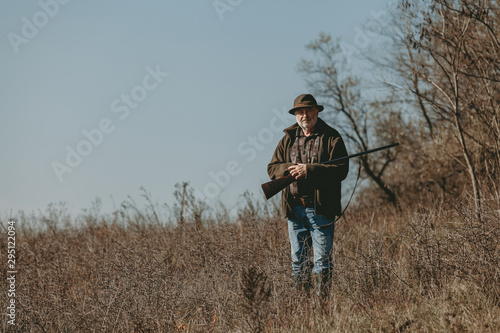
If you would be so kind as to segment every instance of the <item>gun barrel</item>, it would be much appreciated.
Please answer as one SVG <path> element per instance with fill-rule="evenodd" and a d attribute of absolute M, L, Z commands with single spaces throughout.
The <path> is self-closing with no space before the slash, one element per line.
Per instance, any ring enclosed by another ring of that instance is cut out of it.
<path fill-rule="evenodd" d="M 365 155 L 379 151 L 391 148 L 399 145 L 399 142 L 397 142 L 392 144 L 381 147 L 376 148 L 362 152 L 342 157 L 332 160 L 320 163 L 323 164 L 332 164 L 348 159 L 360 156 Z"/>
<path fill-rule="evenodd" d="M 295 181 L 295 177 L 288 175 L 283 177 L 270 181 L 261 185 L 266 198 L 269 199 Z M 400 145 L 398 142 L 385 146 L 376 148 L 362 152 L 342 157 L 321 163 L 322 164 L 332 164 L 356 157 L 368 154 L 387 149 Z"/>

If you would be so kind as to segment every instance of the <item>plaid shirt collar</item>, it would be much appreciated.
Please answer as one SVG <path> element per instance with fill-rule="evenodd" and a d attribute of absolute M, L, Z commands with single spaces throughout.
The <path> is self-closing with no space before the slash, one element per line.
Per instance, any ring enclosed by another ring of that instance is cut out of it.
<path fill-rule="evenodd" d="M 299 125 L 296 130 L 296 137 L 301 137 L 305 136 L 301 127 Z M 308 138 L 313 137 L 319 135 L 319 132 L 314 128 L 309 137 L 305 137 Z"/>

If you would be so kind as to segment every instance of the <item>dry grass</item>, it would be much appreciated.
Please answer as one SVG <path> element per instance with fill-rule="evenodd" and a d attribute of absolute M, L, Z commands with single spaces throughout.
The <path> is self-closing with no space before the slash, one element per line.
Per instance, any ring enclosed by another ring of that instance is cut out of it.
<path fill-rule="evenodd" d="M 72 221 L 54 206 L 43 218 L 20 217 L 18 224 L 17 324 L 13 330 L 2 317 L 2 330 L 25 332 L 168 332 L 428 332 L 498 332 L 500 328 L 499 204 L 484 207 L 484 222 L 476 222 L 470 207 L 453 205 L 397 211 L 385 208 L 375 210 L 350 208 L 349 214 L 338 224 L 336 232 L 334 284 L 329 299 L 323 303 L 296 293 L 290 277 L 289 250 L 286 223 L 247 196 L 247 202 L 235 222 L 225 214 L 213 214 L 196 223 L 186 218 L 181 226 L 163 222 L 152 206 L 139 210 L 126 205 L 113 216 L 101 217 L 90 209 L 82 220 Z M 7 293 L 1 292 L 0 303 L 6 305 Z M 6 290 L 6 275 L 2 270 L 2 290 Z M 1 246 L 4 255 L 7 237 L 2 235 Z"/>

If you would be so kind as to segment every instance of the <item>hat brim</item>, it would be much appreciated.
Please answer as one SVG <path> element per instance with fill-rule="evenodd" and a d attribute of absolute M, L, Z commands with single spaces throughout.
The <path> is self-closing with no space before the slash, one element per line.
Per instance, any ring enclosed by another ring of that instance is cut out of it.
<path fill-rule="evenodd" d="M 311 105 L 309 106 L 301 106 L 290 109 L 289 112 L 290 114 L 294 115 L 296 110 L 302 109 L 305 108 L 311 108 L 315 107 L 319 109 L 318 113 L 319 112 L 320 112 L 325 108 L 321 105 Z"/>

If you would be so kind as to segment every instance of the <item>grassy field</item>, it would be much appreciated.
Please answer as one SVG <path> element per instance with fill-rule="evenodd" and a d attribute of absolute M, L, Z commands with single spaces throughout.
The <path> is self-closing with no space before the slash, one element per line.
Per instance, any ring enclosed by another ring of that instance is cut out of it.
<path fill-rule="evenodd" d="M 21 216 L 17 222 L 17 314 L 15 327 L 8 325 L 3 314 L 1 327 L 3 331 L 41 332 L 289 332 L 499 332 L 500 328 L 499 204 L 497 200 L 485 203 L 481 222 L 476 221 L 471 206 L 458 203 L 441 203 L 434 206 L 406 209 L 352 207 L 336 227 L 334 255 L 335 267 L 331 296 L 324 302 L 297 293 L 291 281 L 289 247 L 285 220 L 278 217 L 273 209 L 264 209 L 262 204 L 249 200 L 235 219 L 220 213 L 194 220 L 187 214 L 181 224 L 161 219 L 152 208 L 137 209 L 124 206 L 115 214 L 103 217 L 90 212 L 74 221 L 54 207 L 44 216 Z M 2 260 L 6 262 L 7 237 L 4 231 L 1 238 Z M 7 290 L 6 270 L 2 270 L 2 290 Z M 3 291 L 0 295 L 1 304 L 7 304 L 7 294 Z"/>

